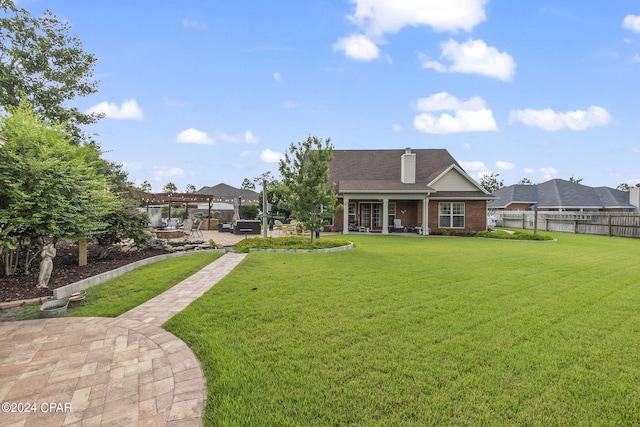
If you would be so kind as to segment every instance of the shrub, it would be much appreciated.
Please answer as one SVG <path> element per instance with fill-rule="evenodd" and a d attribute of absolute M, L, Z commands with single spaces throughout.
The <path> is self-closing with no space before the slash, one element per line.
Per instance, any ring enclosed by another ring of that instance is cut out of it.
<path fill-rule="evenodd" d="M 266 239 L 259 237 L 249 239 L 245 239 L 239 242 L 234 246 L 234 250 L 239 253 L 248 252 L 250 248 L 267 249 L 323 249 L 344 246 L 349 244 L 347 240 L 329 239 L 315 239 L 313 243 L 310 243 L 309 238 L 303 237 L 289 236 L 291 237 L 281 237 L 275 238 L 271 237 Z"/>
<path fill-rule="evenodd" d="M 477 233 L 475 237 L 493 238 L 497 239 L 518 240 L 550 240 L 554 239 L 550 236 L 519 231 L 514 231 L 513 234 L 500 230 L 498 230 L 494 232 L 488 231 L 482 231 Z"/>

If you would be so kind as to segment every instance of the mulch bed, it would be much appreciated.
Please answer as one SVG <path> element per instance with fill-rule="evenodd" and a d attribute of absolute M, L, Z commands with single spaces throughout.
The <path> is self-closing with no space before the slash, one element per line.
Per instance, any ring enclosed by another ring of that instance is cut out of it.
<path fill-rule="evenodd" d="M 139 260 L 168 253 L 162 250 L 154 249 L 127 252 L 117 251 L 111 251 L 104 259 L 99 259 L 100 252 L 97 245 L 88 244 L 88 264 L 82 267 L 78 266 L 78 245 L 61 242 L 56 245 L 57 253 L 53 261 L 54 265 L 48 289 L 38 289 L 37 285 L 39 269 L 39 257 L 31 264 L 31 274 L 25 276 L 19 272 L 16 276 L 0 276 L 0 303 L 46 297 L 51 297 L 55 289 L 98 274 L 109 271 Z"/>

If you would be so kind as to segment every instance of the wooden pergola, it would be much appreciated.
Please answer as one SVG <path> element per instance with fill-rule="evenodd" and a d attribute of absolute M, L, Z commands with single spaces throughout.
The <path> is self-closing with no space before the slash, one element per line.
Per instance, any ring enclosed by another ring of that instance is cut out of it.
<path fill-rule="evenodd" d="M 188 207 L 188 203 L 208 203 L 208 215 L 211 219 L 211 210 L 214 199 L 214 195 L 207 195 L 191 193 L 149 193 L 137 190 L 127 189 L 122 189 L 118 191 L 120 197 L 145 201 L 148 213 L 149 205 L 156 204 L 168 204 L 168 218 L 171 219 L 171 205 L 175 203 L 186 204 Z"/>

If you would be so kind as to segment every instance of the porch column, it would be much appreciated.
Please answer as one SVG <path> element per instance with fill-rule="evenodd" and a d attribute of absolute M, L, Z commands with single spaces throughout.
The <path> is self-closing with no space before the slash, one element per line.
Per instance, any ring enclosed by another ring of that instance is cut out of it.
<path fill-rule="evenodd" d="M 345 195 L 343 198 L 343 234 L 348 234 L 349 232 L 349 198 Z"/>
<path fill-rule="evenodd" d="M 423 200 L 423 205 L 422 226 L 422 235 L 428 235 L 428 210 L 429 200 L 426 196 Z"/>
<path fill-rule="evenodd" d="M 389 214 L 388 215 L 389 202 L 388 198 L 383 198 L 383 202 L 382 221 L 382 234 L 388 234 L 388 230 L 389 226 L 388 220 Z"/>

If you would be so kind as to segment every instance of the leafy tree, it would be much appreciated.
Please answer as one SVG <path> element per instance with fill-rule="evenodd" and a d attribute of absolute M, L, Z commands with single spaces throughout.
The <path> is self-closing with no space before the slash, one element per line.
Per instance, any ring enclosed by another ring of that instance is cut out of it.
<path fill-rule="evenodd" d="M 480 185 L 486 190 L 491 193 L 505 186 L 503 180 L 498 180 L 499 174 L 495 173 L 490 173 L 483 176 L 480 181 Z"/>
<path fill-rule="evenodd" d="M 96 169 L 96 159 L 101 156 L 94 144 L 76 145 L 71 143 L 71 137 L 62 125 L 50 124 L 35 112 L 27 101 L 22 101 L 18 107 L 9 107 L 11 114 L 0 119 L 0 131 L 7 139 L 0 152 L 0 252 L 5 274 L 14 274 L 17 269 L 18 252 L 22 251 L 26 259 L 24 270 L 28 272 L 30 264 L 42 245 L 63 240 L 74 240 L 93 237 L 105 229 L 104 217 L 117 205 L 117 196 L 109 190 L 110 181 Z"/>
<path fill-rule="evenodd" d="M 68 104 L 70 100 L 97 92 L 98 81 L 93 79 L 94 67 L 97 59 L 94 55 L 86 53 L 79 38 L 69 34 L 70 24 L 59 20 L 51 11 L 45 11 L 43 17 L 33 18 L 25 9 L 16 7 L 12 0 L 0 0 L 0 80 L 0 106 L 6 108 L 19 105 L 22 98 L 26 96 L 38 113 L 51 122 L 63 123 L 76 142 L 90 139 L 80 131 L 79 125 L 93 124 L 102 116 L 95 114 L 86 114 Z"/>
<path fill-rule="evenodd" d="M 104 258 L 107 254 L 115 245 L 131 239 L 135 247 L 140 248 L 148 243 L 150 236 L 145 230 L 149 222 L 149 218 L 146 213 L 138 212 L 129 201 L 121 200 L 112 210 L 102 217 L 106 227 L 101 233 L 97 234 L 96 239 L 101 248 L 100 258 Z"/>
<path fill-rule="evenodd" d="M 520 185 L 534 185 L 534 183 L 532 181 L 525 177 L 526 178 L 522 178 L 518 183 Z"/>
<path fill-rule="evenodd" d="M 145 180 L 139 187 L 140 190 L 145 192 L 150 193 L 152 192 L 152 186 L 149 182 Z"/>
<path fill-rule="evenodd" d="M 177 191 L 177 187 L 173 182 L 169 182 L 162 187 L 162 192 L 169 193 L 175 192 Z"/>
<path fill-rule="evenodd" d="M 291 211 L 286 208 L 286 204 L 284 200 L 285 195 L 285 191 L 281 182 L 276 179 L 273 179 L 267 182 L 267 201 L 271 206 L 271 215 L 287 218 L 291 215 Z M 264 211 L 262 204 L 262 190 L 259 194 L 259 208 Z"/>
<path fill-rule="evenodd" d="M 192 184 L 187 184 L 185 188 L 185 193 L 195 193 L 196 191 L 196 187 Z"/>
<path fill-rule="evenodd" d="M 247 178 L 244 178 L 243 183 L 242 181 L 241 189 L 246 190 L 251 190 L 255 191 L 256 187 L 255 183 Z"/>
<path fill-rule="evenodd" d="M 240 215 L 242 219 L 255 219 L 258 215 L 259 210 L 257 206 L 249 204 L 243 204 L 241 207 L 240 211 Z"/>
<path fill-rule="evenodd" d="M 311 242 L 313 242 L 314 231 L 327 223 L 324 217 L 332 216 L 339 207 L 336 206 L 336 198 L 333 184 L 329 185 L 329 170 L 330 164 L 333 159 L 333 148 L 329 138 L 324 142 L 316 137 L 309 136 L 306 140 L 295 144 L 291 144 L 283 159 L 279 163 L 279 168 L 282 178 L 283 199 L 287 208 L 291 210 L 291 216 L 299 221 L 303 229 L 311 231 Z"/>
<path fill-rule="evenodd" d="M 631 188 L 636 187 L 640 187 L 640 183 L 633 185 L 631 185 L 626 183 L 622 183 L 615 187 L 619 190 L 624 191 L 630 191 Z"/>
<path fill-rule="evenodd" d="M 569 181 L 575 183 L 580 184 L 583 180 L 583 178 L 576 179 L 573 175 L 569 177 Z"/>

